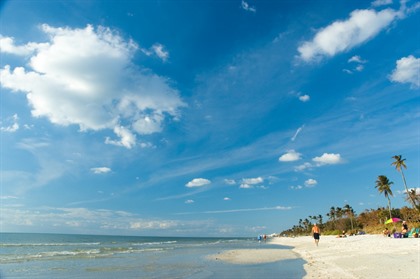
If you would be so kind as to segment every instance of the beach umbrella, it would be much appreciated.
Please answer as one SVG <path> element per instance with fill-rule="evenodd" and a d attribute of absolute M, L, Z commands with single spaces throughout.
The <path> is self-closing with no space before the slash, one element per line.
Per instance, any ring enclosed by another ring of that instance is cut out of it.
<path fill-rule="evenodd" d="M 398 218 L 392 218 L 388 219 L 385 223 L 386 224 L 392 223 L 401 222 L 402 220 Z"/>

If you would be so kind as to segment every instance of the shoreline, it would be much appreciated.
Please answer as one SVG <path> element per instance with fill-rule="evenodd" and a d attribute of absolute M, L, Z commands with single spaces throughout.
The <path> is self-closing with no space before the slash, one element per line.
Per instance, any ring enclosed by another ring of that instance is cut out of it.
<path fill-rule="evenodd" d="M 381 235 L 363 235 L 340 238 L 333 236 L 321 236 L 318 247 L 311 236 L 306 236 L 293 238 L 289 237 L 280 237 L 270 238 L 266 243 L 285 246 L 291 249 L 265 249 L 263 243 L 262 248 L 229 250 L 207 257 L 212 260 L 219 260 L 233 264 L 255 264 L 270 263 L 290 259 L 301 259 L 305 261 L 303 267 L 306 274 L 303 278 L 335 278 L 362 278 L 371 279 L 375 278 L 412 279 L 420 278 L 420 238 L 413 238 L 397 239 L 385 237 Z"/>

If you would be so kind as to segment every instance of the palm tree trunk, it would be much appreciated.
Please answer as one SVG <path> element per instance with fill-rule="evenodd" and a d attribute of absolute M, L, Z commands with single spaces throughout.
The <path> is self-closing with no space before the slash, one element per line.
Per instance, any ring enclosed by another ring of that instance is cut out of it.
<path fill-rule="evenodd" d="M 406 182 L 405 176 L 403 172 L 403 170 L 401 167 L 401 173 L 404 185 L 406 192 L 406 193 L 412 202 L 412 203 L 415 209 L 416 207 L 417 209 L 417 205 L 415 201 L 411 195 L 410 196 L 409 192 Z"/>
<path fill-rule="evenodd" d="M 392 218 L 391 209 L 391 204 L 389 196 L 388 198 L 387 196 L 388 200 L 388 204 L 389 210 L 390 218 Z"/>

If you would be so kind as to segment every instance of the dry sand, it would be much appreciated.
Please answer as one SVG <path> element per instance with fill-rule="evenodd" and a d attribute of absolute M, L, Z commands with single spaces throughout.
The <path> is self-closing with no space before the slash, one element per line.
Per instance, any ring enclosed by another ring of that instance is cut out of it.
<path fill-rule="evenodd" d="M 221 260 L 236 264 L 256 264 L 300 257 L 306 261 L 304 268 L 307 273 L 304 278 L 336 279 L 341 278 L 361 278 L 372 279 L 376 278 L 409 279 L 420 279 L 420 238 L 397 239 L 384 237 L 380 235 L 362 235 L 343 238 L 337 238 L 333 236 L 322 236 L 318 247 L 311 237 L 303 237 L 291 238 L 283 237 L 270 239 L 270 244 L 277 244 L 294 247 L 290 250 L 270 249 L 257 249 L 230 250 L 210 257 L 215 260 Z"/>

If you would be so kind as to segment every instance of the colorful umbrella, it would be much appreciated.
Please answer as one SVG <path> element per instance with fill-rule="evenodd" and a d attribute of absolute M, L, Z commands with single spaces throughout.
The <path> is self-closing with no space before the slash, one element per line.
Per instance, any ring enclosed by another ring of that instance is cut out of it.
<path fill-rule="evenodd" d="M 388 219 L 385 223 L 386 224 L 392 223 L 401 222 L 402 220 L 398 218 L 392 218 Z"/>

